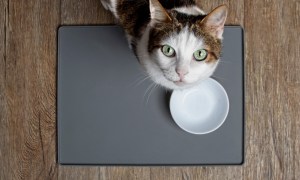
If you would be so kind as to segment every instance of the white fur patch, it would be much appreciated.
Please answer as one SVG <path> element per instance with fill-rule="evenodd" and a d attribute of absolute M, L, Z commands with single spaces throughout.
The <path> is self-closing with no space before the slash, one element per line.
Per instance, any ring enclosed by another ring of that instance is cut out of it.
<path fill-rule="evenodd" d="M 205 12 L 203 11 L 195 5 L 191 6 L 185 6 L 177 8 L 174 8 L 175 11 L 185 14 L 190 15 L 205 15 Z"/>
<path fill-rule="evenodd" d="M 151 25 L 149 24 L 146 29 L 141 38 L 139 42 L 137 42 L 137 55 L 141 64 L 154 82 L 163 86 L 170 89 L 176 89 L 177 86 L 172 82 L 166 79 L 161 69 L 157 63 L 157 61 L 150 57 L 150 55 L 148 52 L 148 44 Z"/>
<path fill-rule="evenodd" d="M 176 52 L 176 56 L 171 58 L 166 56 L 162 53 L 160 49 L 156 49 L 152 54 L 149 54 L 147 48 L 149 39 L 149 35 L 150 27 L 148 26 L 142 38 L 138 43 L 137 48 L 137 54 L 139 58 L 141 63 L 151 77 L 153 81 L 161 85 L 170 89 L 180 89 L 189 87 L 194 85 L 211 76 L 217 67 L 217 63 L 211 63 L 199 62 L 195 61 L 193 56 L 194 52 L 200 49 L 204 49 L 204 44 L 203 40 L 197 37 L 189 31 L 187 27 L 182 30 L 179 34 L 174 34 L 162 42 L 162 46 L 166 44 L 172 47 Z M 179 85 L 175 82 L 180 80 L 179 75 L 175 72 L 176 68 L 184 69 L 188 72 L 183 79 L 185 85 Z"/>

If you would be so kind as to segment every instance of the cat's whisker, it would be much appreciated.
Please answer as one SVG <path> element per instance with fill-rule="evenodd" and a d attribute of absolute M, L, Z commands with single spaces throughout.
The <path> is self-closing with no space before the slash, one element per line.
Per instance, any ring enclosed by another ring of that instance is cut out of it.
<path fill-rule="evenodd" d="M 154 85 L 155 87 L 155 83 L 153 81 L 146 90 L 144 95 L 143 98 L 145 100 L 147 100 L 146 96 L 147 98 L 147 95 L 151 89 L 151 87 L 152 89 Z M 147 106 L 147 103 L 146 104 Z"/>
<path fill-rule="evenodd" d="M 140 85 L 152 77 L 155 77 L 153 78 L 158 77 L 161 75 L 159 74 L 152 74 L 151 76 L 148 74 L 144 73 L 143 76 L 140 77 L 132 83 L 131 84 L 130 86 L 136 87 Z"/>
<path fill-rule="evenodd" d="M 156 88 L 158 84 L 154 84 L 154 86 L 153 86 L 148 94 L 147 101 L 146 99 L 146 104 L 148 104 L 151 94 L 153 93 Z"/>
<path fill-rule="evenodd" d="M 131 84 L 130 82 L 130 86 L 132 86 L 140 81 L 145 78 L 144 76 L 141 76 L 137 77 Z"/>
<path fill-rule="evenodd" d="M 163 89 L 165 92 L 166 95 L 168 93 L 168 89 L 161 85 L 162 84 L 157 84 L 157 87 Z"/>
<path fill-rule="evenodd" d="M 150 75 L 144 74 L 137 74 L 138 76 L 136 81 L 138 81 L 145 78 L 146 77 Z"/>
<path fill-rule="evenodd" d="M 137 82 L 134 86 L 135 87 L 139 86 L 140 85 L 144 82 L 150 78 L 152 77 L 150 76 L 146 76 L 148 77 L 145 77 L 141 80 Z"/>
<path fill-rule="evenodd" d="M 143 96 L 143 100 L 144 100 L 147 93 L 150 88 L 151 88 L 152 84 L 150 84 L 146 90 Z"/>
<path fill-rule="evenodd" d="M 227 79 L 213 75 L 213 76 L 210 77 L 223 80 L 227 80 Z"/>

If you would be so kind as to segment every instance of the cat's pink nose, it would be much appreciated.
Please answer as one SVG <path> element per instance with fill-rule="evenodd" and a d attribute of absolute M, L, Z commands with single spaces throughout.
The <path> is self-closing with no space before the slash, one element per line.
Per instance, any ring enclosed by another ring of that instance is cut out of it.
<path fill-rule="evenodd" d="M 183 81 L 184 76 L 188 73 L 188 70 L 184 69 L 180 69 L 178 68 L 177 67 L 176 72 L 179 76 L 181 81 L 182 79 Z"/>

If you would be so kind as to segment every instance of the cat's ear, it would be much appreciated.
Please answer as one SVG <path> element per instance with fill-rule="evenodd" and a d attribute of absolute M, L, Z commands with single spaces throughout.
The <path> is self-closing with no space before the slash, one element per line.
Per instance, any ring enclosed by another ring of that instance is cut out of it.
<path fill-rule="evenodd" d="M 219 39 L 222 39 L 222 37 L 224 29 L 224 25 L 227 17 L 228 12 L 228 8 L 226 5 L 222 5 L 216 8 L 207 15 L 200 23 L 201 26 L 208 32 L 213 36 Z"/>
<path fill-rule="evenodd" d="M 168 22 L 172 21 L 172 20 L 168 13 L 158 0 L 149 0 L 150 11 L 151 19 L 155 22 Z"/>

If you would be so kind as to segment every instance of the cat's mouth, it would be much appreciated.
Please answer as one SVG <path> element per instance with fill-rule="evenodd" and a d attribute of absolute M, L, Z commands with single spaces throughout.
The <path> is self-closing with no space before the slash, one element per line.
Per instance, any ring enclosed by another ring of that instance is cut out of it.
<path fill-rule="evenodd" d="M 188 83 L 184 80 L 181 79 L 177 80 L 173 80 L 169 78 L 165 75 L 164 74 L 165 79 L 171 82 L 177 86 L 181 87 L 187 85 Z"/>
<path fill-rule="evenodd" d="M 173 81 L 174 84 L 178 86 L 183 86 L 187 84 L 187 83 L 181 80 L 177 81 Z"/>
<path fill-rule="evenodd" d="M 164 73 L 163 69 L 162 71 L 162 75 L 163 79 L 169 83 L 166 84 L 170 84 L 174 89 L 181 89 L 189 87 L 194 83 L 189 82 L 184 78 L 182 79 L 178 77 L 171 77 L 167 75 L 169 74 Z"/>

